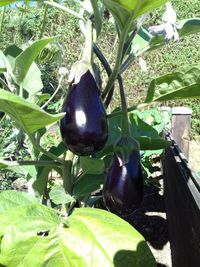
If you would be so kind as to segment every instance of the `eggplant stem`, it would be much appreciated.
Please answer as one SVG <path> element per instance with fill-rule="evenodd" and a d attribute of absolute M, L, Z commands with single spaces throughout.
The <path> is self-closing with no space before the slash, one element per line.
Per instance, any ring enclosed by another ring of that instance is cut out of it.
<path fill-rule="evenodd" d="M 120 94 L 121 103 L 122 113 L 121 125 L 122 131 L 122 136 L 130 136 L 130 127 L 129 123 L 128 114 L 127 106 L 125 93 L 123 83 L 122 77 L 119 74 L 118 77 L 117 76 L 119 86 Z"/>
<path fill-rule="evenodd" d="M 68 150 L 65 159 L 65 163 L 62 167 L 62 172 L 63 186 L 66 192 L 67 193 L 71 194 L 72 193 L 73 183 L 74 183 L 73 176 L 71 172 L 73 163 L 74 155 L 71 151 Z"/>
<path fill-rule="evenodd" d="M 92 56 L 92 52 L 93 36 L 93 32 L 92 23 L 90 19 L 88 19 L 86 26 L 86 31 L 87 29 L 85 40 L 85 44 L 83 53 L 82 58 L 82 62 L 86 63 L 91 64 Z"/>
<path fill-rule="evenodd" d="M 96 55 L 97 56 L 99 60 L 102 64 L 109 78 L 112 73 L 112 70 L 108 62 L 101 51 L 94 42 L 93 44 L 93 50 Z M 113 86 L 109 92 L 106 98 L 104 103 L 106 108 L 108 107 L 111 101 L 114 91 L 114 84 Z"/>
<path fill-rule="evenodd" d="M 116 59 L 114 68 L 113 69 L 111 76 L 109 78 L 108 82 L 104 91 L 102 95 L 102 98 L 105 99 L 105 98 L 113 86 L 116 79 L 118 75 L 119 71 L 123 58 L 124 45 L 126 41 L 129 30 L 131 25 L 133 21 L 131 14 L 125 25 L 121 33 L 120 37 L 119 42 Z"/>

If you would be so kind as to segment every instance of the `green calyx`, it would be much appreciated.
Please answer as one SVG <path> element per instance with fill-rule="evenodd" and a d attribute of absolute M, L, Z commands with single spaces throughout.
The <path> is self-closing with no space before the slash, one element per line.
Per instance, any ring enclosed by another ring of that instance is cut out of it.
<path fill-rule="evenodd" d="M 115 153 L 120 160 L 121 164 L 121 165 L 125 165 L 128 162 L 130 153 L 134 151 L 139 151 L 140 149 L 139 143 L 133 138 L 128 135 L 123 135 L 117 142 L 115 146 Z"/>

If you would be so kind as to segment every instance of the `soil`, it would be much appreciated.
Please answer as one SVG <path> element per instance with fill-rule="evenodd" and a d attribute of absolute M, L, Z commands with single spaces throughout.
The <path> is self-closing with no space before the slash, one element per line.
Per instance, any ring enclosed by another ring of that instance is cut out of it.
<path fill-rule="evenodd" d="M 155 188 L 151 187 L 147 187 L 149 188 L 145 188 L 145 193 L 143 202 L 139 209 L 136 211 L 128 218 L 126 220 L 142 234 L 146 240 L 155 258 L 157 263 L 157 267 L 160 266 L 167 267 L 171 267 L 171 253 L 169 241 L 168 237 L 167 224 L 163 192 L 163 190 L 159 191 Z M 161 176 L 154 179 L 159 179 L 162 185 L 163 180 Z"/>
<path fill-rule="evenodd" d="M 153 186 L 149 186 L 144 188 L 144 198 L 142 204 L 139 209 L 135 211 L 132 215 L 126 218 L 125 219 L 134 227 L 141 233 L 147 242 L 155 258 L 157 263 L 157 267 L 172 267 L 171 258 L 171 253 L 169 240 L 168 235 L 168 230 L 166 214 L 164 198 L 163 177 L 160 168 L 160 159 L 156 158 L 154 166 L 156 170 L 151 178 L 159 182 L 160 186 L 160 189 Z"/>

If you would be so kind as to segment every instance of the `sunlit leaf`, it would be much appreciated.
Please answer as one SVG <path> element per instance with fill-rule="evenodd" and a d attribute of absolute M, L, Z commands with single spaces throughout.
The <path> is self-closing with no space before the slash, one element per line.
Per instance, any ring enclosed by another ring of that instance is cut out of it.
<path fill-rule="evenodd" d="M 184 67 L 186 68 L 182 68 L 182 70 L 183 71 L 166 74 L 153 80 L 150 84 L 145 102 L 150 103 L 148 102 L 157 101 L 162 101 L 179 99 L 192 98 L 200 98 L 200 65 L 196 64 L 198 65 L 188 66 Z"/>
<path fill-rule="evenodd" d="M 55 41 L 57 39 L 54 37 L 50 38 L 47 38 L 41 39 L 32 43 L 32 44 L 16 57 L 15 64 L 13 72 L 15 76 L 15 79 L 18 84 L 22 83 L 30 67 L 36 58 L 44 47 L 51 42 Z"/>
<path fill-rule="evenodd" d="M 14 121 L 28 133 L 30 134 L 47 125 L 57 121 L 61 119 L 62 118 L 64 114 L 62 113 L 54 115 L 49 114 L 42 110 L 41 108 L 34 104 L 30 103 L 24 99 L 9 92 L 5 90 L 1 89 L 0 90 L 0 104 L 1 110 L 8 114 Z"/>
<path fill-rule="evenodd" d="M 19 206 L 14 208 L 14 204 L 8 208 L 6 212 L 0 214 L 0 225 L 3 226 L 1 233 L 1 245 L 0 264 L 11 267 L 14 267 L 22 265 L 27 267 L 36 266 L 40 267 L 49 266 L 70 267 L 68 266 L 89 267 L 100 267 L 104 266 L 109 267 L 117 267 L 132 266 L 133 262 L 135 267 L 145 266 L 152 267 L 156 266 L 154 258 L 143 237 L 129 224 L 117 216 L 109 212 L 103 210 L 92 208 L 85 208 L 75 209 L 69 217 L 65 218 L 59 217 L 56 211 L 41 205 L 27 202 L 27 205 Z M 7 218 L 7 227 L 5 223 Z"/>

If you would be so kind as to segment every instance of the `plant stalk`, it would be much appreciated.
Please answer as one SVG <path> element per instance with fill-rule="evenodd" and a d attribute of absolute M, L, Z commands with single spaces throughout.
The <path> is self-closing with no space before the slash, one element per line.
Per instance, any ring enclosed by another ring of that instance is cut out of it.
<path fill-rule="evenodd" d="M 46 21 L 48 9 L 49 6 L 47 5 L 45 5 L 43 19 L 42 25 L 39 37 L 40 40 L 43 36 L 46 23 Z"/>
<path fill-rule="evenodd" d="M 92 50 L 93 38 L 92 34 L 93 36 L 92 29 L 92 23 L 90 19 L 89 18 L 87 22 L 86 29 L 85 44 L 83 52 L 82 59 L 83 62 L 89 64 L 90 66 L 92 59 Z"/>
<path fill-rule="evenodd" d="M 102 25 L 102 21 L 101 19 L 99 10 L 98 5 L 96 0 L 90 0 L 93 10 L 95 19 L 95 26 L 97 33 L 97 35 L 98 37 L 101 31 Z"/>
<path fill-rule="evenodd" d="M 64 163 L 64 161 L 50 152 L 48 151 L 47 151 L 38 144 L 37 143 L 34 138 L 31 134 L 28 134 L 28 136 L 35 150 L 40 152 L 44 154 L 50 158 L 63 165 Z"/>
<path fill-rule="evenodd" d="M 109 78 L 112 73 L 112 70 L 108 62 L 101 51 L 94 42 L 93 44 L 93 50 L 96 55 L 97 56 L 99 60 L 102 64 Z M 104 102 L 106 108 L 108 107 L 111 101 L 114 91 L 114 84 L 113 86 L 109 92 Z"/>
<path fill-rule="evenodd" d="M 127 36 L 131 25 L 133 21 L 132 18 L 132 16 L 130 16 L 125 25 L 124 28 L 121 33 L 120 37 L 119 42 L 116 59 L 114 68 L 113 69 L 111 76 L 109 78 L 108 82 L 104 91 L 102 95 L 102 98 L 105 99 L 107 95 L 113 86 L 116 79 L 118 75 L 122 60 L 123 60 L 123 57 L 124 45 L 127 39 Z"/>
<path fill-rule="evenodd" d="M 73 163 L 74 155 L 71 151 L 67 151 L 67 153 L 65 159 L 65 163 L 62 167 L 62 174 L 63 182 L 63 186 L 66 192 L 67 193 L 71 194 L 72 193 L 73 183 L 74 182 L 73 180 L 72 171 L 71 173 Z"/>
<path fill-rule="evenodd" d="M 41 160 L 36 161 L 32 160 L 28 161 L 29 160 L 25 161 L 10 161 L 4 160 L 6 161 L 2 161 L 0 162 L 6 165 L 11 167 L 16 166 L 32 166 L 30 165 L 39 166 L 49 166 L 60 167 L 61 169 L 62 164 L 54 160 L 50 161 L 39 161 Z"/>
<path fill-rule="evenodd" d="M 122 114 L 121 124 L 122 130 L 122 136 L 130 136 L 130 129 L 128 115 L 126 99 L 125 94 L 123 83 L 122 79 L 120 75 L 118 75 L 118 78 L 117 76 L 119 86 L 121 102 Z"/>
<path fill-rule="evenodd" d="M 0 26 L 0 33 L 2 33 L 4 21 L 5 17 L 6 7 L 3 7 L 2 12 L 2 14 Z"/>
<path fill-rule="evenodd" d="M 55 96 L 59 90 L 61 86 L 61 81 L 62 83 L 63 76 L 61 76 L 59 80 L 58 85 L 56 89 L 52 95 L 47 101 L 44 105 L 43 104 L 41 108 L 44 109 L 52 100 Z"/>

